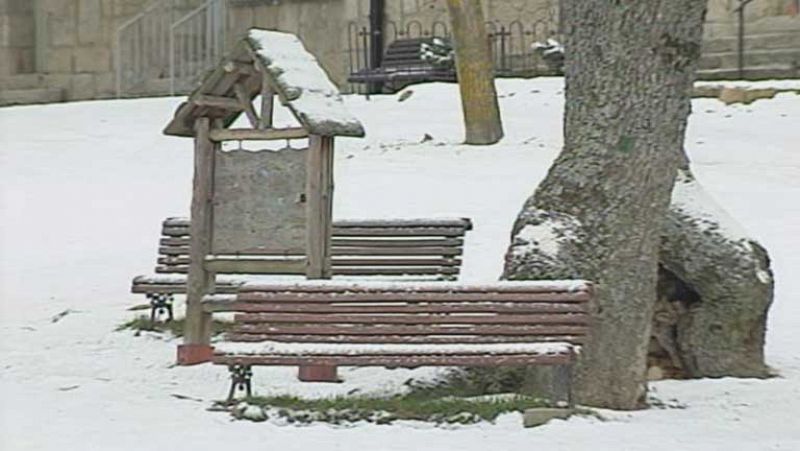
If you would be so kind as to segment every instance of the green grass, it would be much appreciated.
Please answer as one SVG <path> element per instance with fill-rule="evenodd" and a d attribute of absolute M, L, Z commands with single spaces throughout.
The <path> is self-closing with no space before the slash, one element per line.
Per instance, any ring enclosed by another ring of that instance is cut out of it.
<path fill-rule="evenodd" d="M 169 333 L 175 337 L 182 337 L 185 323 L 185 319 L 181 318 L 170 321 L 156 321 L 152 325 L 148 316 L 141 315 L 118 326 L 115 331 L 133 330 L 138 334 L 143 331 L 165 333 Z M 228 321 L 213 320 L 212 325 L 212 334 L 215 335 L 226 332 L 231 329 L 233 323 Z"/>
<path fill-rule="evenodd" d="M 529 408 L 542 407 L 548 404 L 539 399 L 518 395 L 495 397 L 464 398 L 452 397 L 431 398 L 413 392 L 409 394 L 384 397 L 348 396 L 314 399 L 306 399 L 290 396 L 253 397 L 246 400 L 247 404 L 268 408 L 279 417 L 290 423 L 307 423 L 317 421 L 336 423 L 366 421 L 381 424 L 387 424 L 397 420 L 414 420 L 445 424 L 470 424 L 482 421 L 493 421 L 501 414 L 511 412 L 521 412 Z"/>

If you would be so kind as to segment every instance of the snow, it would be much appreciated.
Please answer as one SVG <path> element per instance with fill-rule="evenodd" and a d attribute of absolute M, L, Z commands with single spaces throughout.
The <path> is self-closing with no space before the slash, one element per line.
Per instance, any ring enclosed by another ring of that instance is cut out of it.
<path fill-rule="evenodd" d="M 364 132 L 361 123 L 347 110 L 336 87 L 330 80 L 314 56 L 309 53 L 295 34 L 257 29 L 250 29 L 247 39 L 253 47 L 257 56 L 284 93 L 289 104 L 299 117 L 313 132 L 325 135 L 361 136 Z"/>
<path fill-rule="evenodd" d="M 715 99 L 695 99 L 686 144 L 697 178 L 720 205 L 771 252 L 777 293 L 770 314 L 765 358 L 781 377 L 766 380 L 718 379 L 653 382 L 651 392 L 668 406 L 637 412 L 601 412 L 607 421 L 581 417 L 523 430 L 519 414 L 504 415 L 494 424 L 481 424 L 448 430 L 411 422 L 389 426 L 365 425 L 344 429 L 325 424 L 298 427 L 230 420 L 228 415 L 206 411 L 212 401 L 225 398 L 229 382 L 226 368 L 217 366 L 174 367 L 176 339 L 113 330 L 135 314 L 126 309 L 145 300 L 129 293 L 131 276 L 152 271 L 163 218 L 188 214 L 192 172 L 191 142 L 159 134 L 182 97 L 0 108 L 0 450 L 100 450 L 176 449 L 215 450 L 231 448 L 408 450 L 483 449 L 619 450 L 800 450 L 800 342 L 800 277 L 800 151 L 800 96 L 787 93 L 749 105 L 726 105 Z M 410 98 L 345 96 L 345 104 L 362 119 L 369 134 L 366 140 L 337 139 L 335 218 L 471 217 L 475 228 L 466 236 L 462 281 L 478 284 L 497 280 L 517 212 L 547 170 L 561 145 L 562 81 L 556 77 L 533 80 L 501 80 L 497 83 L 507 138 L 494 147 L 460 146 L 463 135 L 457 85 L 438 84 L 415 86 Z M 342 384 L 300 384 L 293 368 L 256 368 L 254 386 L 255 393 L 315 396 L 401 392 L 407 378 L 424 379 L 439 374 L 437 369 L 342 368 Z M 421 143 L 426 132 L 435 138 Z"/>
<path fill-rule="evenodd" d="M 573 346 L 565 342 L 533 343 L 477 344 L 362 344 L 328 343 L 292 343 L 274 342 L 244 343 L 224 342 L 214 347 L 216 352 L 227 354 L 266 354 L 279 356 L 302 355 L 348 355 L 352 356 L 363 355 L 435 355 L 458 354 L 562 354 L 569 353 Z"/>
<path fill-rule="evenodd" d="M 379 281 L 373 280 L 344 283 L 338 279 L 333 280 L 319 280 L 305 281 L 280 287 L 288 290 L 307 291 L 321 291 L 325 290 L 348 291 L 368 291 L 372 290 L 393 291 L 504 291 L 522 289 L 529 291 L 584 291 L 588 289 L 589 282 L 581 280 L 514 281 L 501 281 L 490 283 L 478 283 L 466 281 L 453 282 L 449 281 L 426 282 L 422 281 L 407 282 L 399 281 Z M 276 289 L 276 285 L 266 285 L 256 282 L 251 282 L 243 284 L 239 291 L 251 291 Z"/>

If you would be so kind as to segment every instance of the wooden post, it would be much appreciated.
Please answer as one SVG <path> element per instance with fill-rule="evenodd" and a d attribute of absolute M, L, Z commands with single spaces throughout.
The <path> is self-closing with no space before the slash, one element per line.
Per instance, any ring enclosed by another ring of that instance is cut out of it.
<path fill-rule="evenodd" d="M 306 191 L 307 227 L 307 278 L 312 279 L 329 279 L 331 275 L 331 244 L 332 222 L 333 178 L 333 153 L 334 142 L 333 137 L 311 135 L 308 154 Z"/>
<path fill-rule="evenodd" d="M 307 279 L 331 279 L 331 244 L 332 222 L 333 180 L 333 167 L 334 137 L 311 135 L 309 141 L 310 147 L 308 153 L 306 193 L 307 225 L 307 269 Z M 298 377 L 301 381 L 312 382 L 334 382 L 338 381 L 336 366 L 309 366 L 300 366 Z"/>
<path fill-rule="evenodd" d="M 273 124 L 274 98 L 274 93 L 269 84 L 267 77 L 262 71 L 261 102 L 261 106 L 259 126 L 258 128 L 263 129 L 271 128 Z"/>
<path fill-rule="evenodd" d="M 211 325 L 211 315 L 203 311 L 201 302 L 204 295 L 213 290 L 214 276 L 204 268 L 205 257 L 211 253 L 211 247 L 213 212 L 212 205 L 215 148 L 219 145 L 210 140 L 210 118 L 202 117 L 195 120 L 194 176 L 191 209 L 190 236 L 190 264 L 187 282 L 186 319 L 184 334 L 184 344 L 178 346 L 178 364 L 185 365 L 200 363 L 210 360 L 213 349 L 210 345 Z"/>

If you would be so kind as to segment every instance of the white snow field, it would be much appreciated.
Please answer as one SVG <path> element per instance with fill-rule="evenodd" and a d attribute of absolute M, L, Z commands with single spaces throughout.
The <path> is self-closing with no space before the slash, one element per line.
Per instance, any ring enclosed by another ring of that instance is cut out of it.
<path fill-rule="evenodd" d="M 206 411 L 213 401 L 224 398 L 228 389 L 227 369 L 213 366 L 174 367 L 176 340 L 114 329 L 135 314 L 126 309 L 145 300 L 128 292 L 133 275 L 152 273 L 162 218 L 188 214 L 192 171 L 192 140 L 166 137 L 159 133 L 182 98 L 102 101 L 0 109 L 0 450 L 223 450 L 227 449 L 434 450 L 800 450 L 800 173 L 800 95 L 782 94 L 753 104 L 726 106 L 714 99 L 696 99 L 686 144 L 699 179 L 742 226 L 770 250 L 776 279 L 776 299 L 770 313 L 767 359 L 781 377 L 765 380 L 730 379 L 653 382 L 651 393 L 671 407 L 634 412 L 603 412 L 609 421 L 579 417 L 524 430 L 520 414 L 507 414 L 492 422 L 447 429 L 419 423 L 288 426 L 232 420 L 227 414 Z M 512 224 L 520 206 L 546 172 L 561 145 L 562 79 L 498 80 L 506 138 L 494 147 L 463 146 L 460 106 L 455 85 L 431 84 L 413 87 L 413 96 L 401 103 L 396 96 L 366 98 L 346 95 L 349 109 L 364 122 L 368 138 L 337 140 L 335 216 L 339 218 L 472 217 L 476 228 L 468 234 L 462 279 L 469 282 L 497 280 Z M 313 396 L 337 393 L 387 393 L 402 389 L 404 380 L 432 376 L 437 370 L 342 369 L 343 384 L 303 384 L 295 381 L 292 368 L 261 368 L 256 371 L 255 392 Z"/>

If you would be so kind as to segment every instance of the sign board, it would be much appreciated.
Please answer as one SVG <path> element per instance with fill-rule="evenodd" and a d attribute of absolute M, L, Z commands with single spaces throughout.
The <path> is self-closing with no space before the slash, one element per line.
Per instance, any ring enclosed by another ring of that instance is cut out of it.
<path fill-rule="evenodd" d="M 308 149 L 286 148 L 278 151 L 266 150 L 257 151 L 241 150 L 228 151 L 216 150 L 214 173 L 213 230 L 211 250 L 213 254 L 244 254 L 253 253 L 283 255 L 304 255 L 306 251 L 306 162 Z"/>

